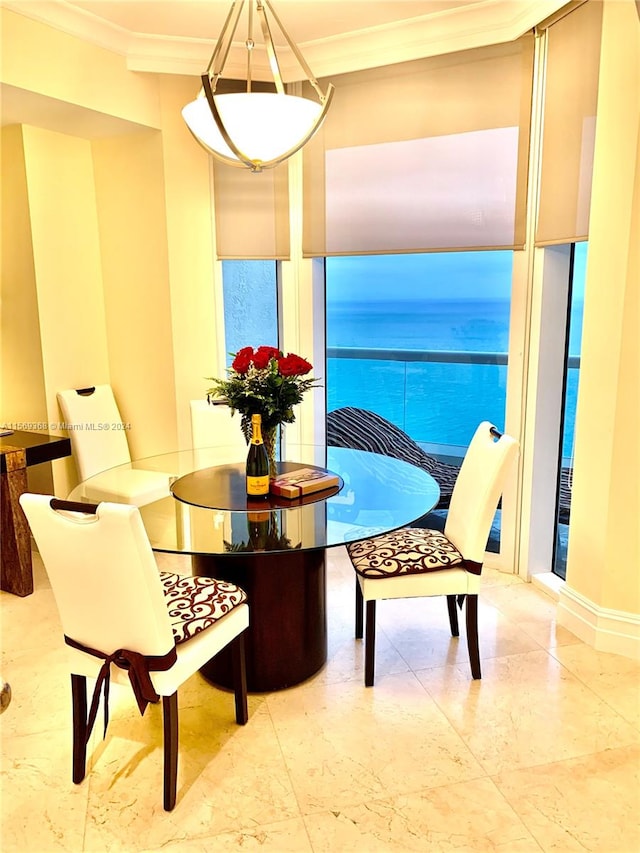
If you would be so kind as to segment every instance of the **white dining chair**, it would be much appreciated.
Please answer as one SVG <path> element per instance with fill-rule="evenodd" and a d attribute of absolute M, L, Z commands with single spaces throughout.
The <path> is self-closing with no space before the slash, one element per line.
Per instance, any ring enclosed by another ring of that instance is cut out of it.
<path fill-rule="evenodd" d="M 190 401 L 192 448 L 197 449 L 203 449 L 222 446 L 227 447 L 238 453 L 238 459 L 245 458 L 247 451 L 247 443 L 242 433 L 240 421 L 240 417 L 232 414 L 228 405 L 223 401 L 210 401 L 204 399 Z"/>
<path fill-rule="evenodd" d="M 131 462 L 131 455 L 122 418 L 110 385 L 104 384 L 82 389 L 71 389 L 58 392 L 57 397 L 63 417 L 68 429 L 79 478 L 83 482 L 90 480 L 83 487 L 84 497 L 90 501 L 113 501 L 142 506 L 168 496 L 173 476 L 170 472 L 150 471 L 133 467 L 119 468 Z"/>
<path fill-rule="evenodd" d="M 87 747 L 101 696 L 104 692 L 105 734 L 108 722 L 109 681 L 130 683 L 142 715 L 148 702 L 157 702 L 162 697 L 164 744 L 164 785 L 163 802 L 165 810 L 172 810 L 176 801 L 178 750 L 178 688 L 223 648 L 231 644 L 236 722 L 247 723 L 247 694 L 244 655 L 244 634 L 249 624 L 249 610 L 244 591 L 233 584 L 205 577 L 190 577 L 159 571 L 137 507 L 120 504 L 102 503 L 96 506 L 57 500 L 51 496 L 26 493 L 19 497 L 51 584 L 68 650 L 68 664 L 71 675 L 73 731 L 73 782 L 80 783 L 85 777 Z M 86 677 L 97 680 L 88 712 Z"/>
<path fill-rule="evenodd" d="M 518 442 L 510 436 L 501 434 L 486 420 L 478 426 L 466 453 L 454 486 L 444 531 L 408 527 L 348 545 L 347 550 L 356 573 L 356 639 L 363 637 L 363 610 L 366 602 L 365 663 L 365 686 L 374 685 L 375 657 L 376 601 L 384 599 L 446 595 L 452 636 L 459 635 L 456 602 L 461 608 L 465 601 L 467 643 L 473 679 L 481 679 L 477 618 L 478 595 L 485 550 L 491 526 L 504 486 L 507 473 L 518 452 Z"/>

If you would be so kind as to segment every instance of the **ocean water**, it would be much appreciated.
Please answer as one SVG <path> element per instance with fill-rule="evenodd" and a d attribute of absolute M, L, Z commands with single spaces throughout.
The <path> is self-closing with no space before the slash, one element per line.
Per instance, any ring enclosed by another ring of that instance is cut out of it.
<path fill-rule="evenodd" d="M 444 445 L 462 453 L 468 444 L 478 423 L 486 418 L 504 430 L 507 366 L 495 364 L 468 364 L 367 359 L 330 358 L 327 363 L 328 411 L 345 406 L 355 406 L 375 411 L 400 427 L 419 443 Z M 347 300 L 343 292 L 341 300 L 327 300 L 327 349 L 354 347 L 385 350 L 416 350 L 501 353 L 506 355 L 508 348 L 510 303 L 508 298 L 364 300 Z M 578 369 L 570 369 L 568 374 L 563 457 L 572 456 Z"/>
<path fill-rule="evenodd" d="M 393 300 L 327 301 L 327 347 L 364 347 L 368 348 L 506 353 L 508 346 L 510 301 L 504 298 L 442 299 L 415 299 Z"/>

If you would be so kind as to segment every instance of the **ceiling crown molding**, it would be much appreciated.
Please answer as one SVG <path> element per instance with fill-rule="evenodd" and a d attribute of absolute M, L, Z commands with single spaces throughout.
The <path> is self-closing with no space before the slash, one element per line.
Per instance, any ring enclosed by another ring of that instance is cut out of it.
<path fill-rule="evenodd" d="M 22 16 L 52 27 L 67 34 L 126 57 L 128 52 L 131 35 L 127 30 L 104 20 L 92 14 L 70 5 L 63 0 L 2 0 L 3 7 Z"/>
<path fill-rule="evenodd" d="M 322 39 L 297 43 L 317 78 L 391 64 L 515 39 L 561 7 L 567 0 L 484 0 L 385 25 L 361 29 Z M 125 57 L 129 69 L 133 71 L 201 76 L 208 63 L 215 44 L 210 40 L 134 33 L 61 0 L 2 0 L 5 8 Z M 246 70 L 246 50 L 243 44 L 232 47 L 225 69 L 227 76 L 244 77 Z M 288 82 L 297 80 L 299 66 L 288 47 L 281 50 L 282 78 Z M 256 45 L 254 71 L 256 79 L 272 79 L 265 51 Z"/>

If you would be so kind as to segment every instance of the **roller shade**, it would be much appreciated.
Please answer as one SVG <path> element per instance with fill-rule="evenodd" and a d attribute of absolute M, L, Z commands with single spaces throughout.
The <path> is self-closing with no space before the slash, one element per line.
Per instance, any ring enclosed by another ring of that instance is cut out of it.
<path fill-rule="evenodd" d="M 589 214 L 595 134 L 602 13 L 602 3 L 590 0 L 549 26 L 545 83 L 540 194 L 535 244 L 540 246 L 581 241 L 588 239 Z"/>
<path fill-rule="evenodd" d="M 530 33 L 514 42 L 331 78 L 337 93 L 322 130 L 304 149 L 303 251 L 305 256 L 510 248 L 523 248 L 524 242 L 534 37 Z"/>
<path fill-rule="evenodd" d="M 290 255 L 290 245 L 288 187 L 288 168 L 286 163 L 260 173 L 253 173 L 248 170 L 229 166 L 212 157 L 214 189 L 217 255 L 220 260 L 248 259 L 277 260 L 288 259 Z"/>
<path fill-rule="evenodd" d="M 286 162 L 274 168 L 253 174 L 249 169 L 226 165 L 212 156 L 217 256 L 221 260 L 281 260 L 290 258 L 288 167 Z M 219 81 L 218 92 L 236 91 L 247 84 L 241 81 Z M 273 89 L 267 84 L 253 82 L 254 91 Z"/>

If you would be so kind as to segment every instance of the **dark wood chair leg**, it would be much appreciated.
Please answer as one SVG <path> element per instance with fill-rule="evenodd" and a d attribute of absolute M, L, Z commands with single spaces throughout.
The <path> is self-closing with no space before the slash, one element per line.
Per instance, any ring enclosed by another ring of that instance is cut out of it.
<path fill-rule="evenodd" d="M 480 665 L 477 616 L 478 612 L 478 598 L 477 594 L 469 594 L 466 598 L 466 621 L 467 641 L 471 670 L 473 679 L 481 679 L 481 669 Z"/>
<path fill-rule="evenodd" d="M 87 704 L 86 677 L 76 674 L 71 674 L 72 700 L 73 742 L 72 775 L 73 783 L 78 784 L 83 781 L 86 771 L 87 725 Z"/>
<path fill-rule="evenodd" d="M 376 600 L 370 600 L 366 602 L 366 624 L 365 647 L 365 686 L 374 686 L 375 659 L 376 605 Z"/>
<path fill-rule="evenodd" d="M 355 580 L 355 639 L 363 639 L 363 614 L 364 604 L 362 592 L 357 574 Z"/>
<path fill-rule="evenodd" d="M 178 695 L 177 692 L 162 698 L 163 706 L 164 758 L 164 773 L 163 806 L 166 811 L 172 811 L 176 802 L 177 780 L 178 748 Z"/>
<path fill-rule="evenodd" d="M 456 595 L 447 595 L 447 603 L 451 634 L 454 638 L 459 636 L 459 629 L 457 612 L 456 607 Z"/>
<path fill-rule="evenodd" d="M 241 725 L 247 724 L 248 719 L 247 686 L 245 648 L 245 632 L 243 632 L 233 640 L 231 646 L 232 658 L 233 681 L 235 697 L 235 704 L 236 722 Z"/>

